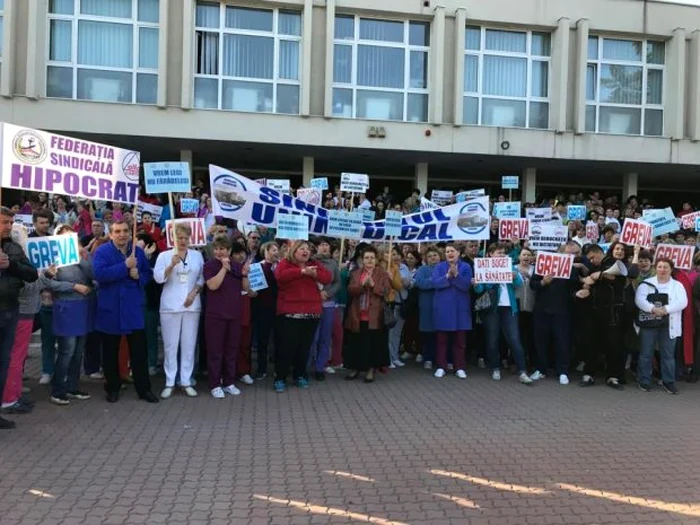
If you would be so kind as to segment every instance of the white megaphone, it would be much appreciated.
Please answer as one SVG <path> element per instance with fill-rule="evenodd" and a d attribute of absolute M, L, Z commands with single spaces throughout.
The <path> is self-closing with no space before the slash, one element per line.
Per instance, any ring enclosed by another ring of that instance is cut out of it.
<path fill-rule="evenodd" d="M 616 261 L 616 263 L 607 270 L 602 273 L 614 276 L 620 276 L 627 277 L 628 273 L 627 267 L 625 265 L 622 261 Z"/>

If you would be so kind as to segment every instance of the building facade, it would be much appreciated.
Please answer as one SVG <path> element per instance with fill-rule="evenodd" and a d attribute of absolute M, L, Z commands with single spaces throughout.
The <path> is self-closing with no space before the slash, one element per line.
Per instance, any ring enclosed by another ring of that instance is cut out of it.
<path fill-rule="evenodd" d="M 497 187 L 501 175 L 521 174 L 523 199 L 533 202 L 537 188 L 593 188 L 629 194 L 695 190 L 700 161 L 700 7 L 653 0 L 281 0 L 1 0 L 0 120 L 87 138 L 141 151 L 143 160 L 188 160 L 199 173 L 211 162 L 254 176 L 291 177 L 297 184 L 316 176 L 338 177 L 341 171 L 370 173 L 372 180 L 402 188 Z"/>

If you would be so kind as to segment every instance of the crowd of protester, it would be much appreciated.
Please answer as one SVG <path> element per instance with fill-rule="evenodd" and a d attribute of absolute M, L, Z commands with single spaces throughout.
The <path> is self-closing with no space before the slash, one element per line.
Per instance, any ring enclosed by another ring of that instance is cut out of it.
<path fill-rule="evenodd" d="M 653 204 L 632 197 L 620 206 L 615 196 L 603 200 L 599 193 L 563 195 L 537 206 L 551 206 L 553 215 L 569 225 L 570 238 L 559 250 L 575 257 L 569 280 L 534 274 L 535 254 L 526 240 L 498 240 L 498 219 L 492 218 L 489 242 L 387 243 L 343 242 L 322 237 L 292 242 L 276 239 L 274 229 L 216 219 L 204 187 L 198 183 L 190 196 L 201 200 L 197 216 L 206 220 L 209 244 L 202 248 L 190 247 L 191 227 L 181 223 L 173 228 L 173 246 L 168 249 L 163 224 L 171 216 L 168 204 L 143 194 L 144 203 L 164 204 L 159 224 L 145 211 L 136 227 L 136 246 L 131 245 L 135 210 L 115 203 L 69 202 L 66 197 L 37 194 L 0 212 L 0 386 L 4 414 L 25 414 L 34 408 L 22 380 L 32 332 L 41 329 L 41 384 L 50 386 L 49 401 L 62 407 L 91 396 L 80 388 L 81 375 L 104 383 L 107 402 L 118 402 L 126 383 L 132 383 L 139 398 L 152 404 L 180 392 L 190 397 L 198 396 L 197 381 L 203 379 L 212 398 L 241 395 L 239 386 L 265 380 L 272 370 L 272 388 L 282 394 L 290 384 L 302 389 L 344 368 L 344 379 L 373 383 L 378 376 L 414 361 L 440 379 L 450 374 L 464 381 L 469 368 L 486 368 L 494 382 L 513 374 L 521 384 L 530 385 L 552 374 L 564 386 L 578 370 L 582 388 L 600 382 L 618 391 L 633 380 L 646 393 L 657 384 L 672 395 L 678 393 L 677 380 L 697 381 L 695 319 L 700 313 L 700 253 L 694 259 L 694 271 L 681 271 L 665 258 L 654 259 L 653 251 L 624 245 L 617 240 L 624 220 L 638 217 Z M 79 233 L 81 264 L 37 271 L 24 254 L 12 216 L 32 214 L 32 237 Z M 421 209 L 421 191 L 397 201 L 386 188 L 371 199 L 359 195 L 354 202 L 337 189 L 323 198 L 327 208 L 368 208 L 380 219 L 388 208 L 410 213 Z M 512 257 L 512 282 L 503 285 L 477 282 L 473 268 L 476 257 Z M 587 241 L 584 222 L 566 221 L 566 207 L 572 203 L 587 206 L 587 220 L 600 225 L 599 242 Z M 248 274 L 253 263 L 260 263 L 268 287 L 254 292 Z M 694 231 L 680 231 L 655 242 L 697 244 Z M 158 397 L 152 391 L 151 378 L 162 372 L 166 382 Z M 0 428 L 12 428 L 15 422 L 0 418 Z M 686 202 L 678 216 L 694 209 Z"/>

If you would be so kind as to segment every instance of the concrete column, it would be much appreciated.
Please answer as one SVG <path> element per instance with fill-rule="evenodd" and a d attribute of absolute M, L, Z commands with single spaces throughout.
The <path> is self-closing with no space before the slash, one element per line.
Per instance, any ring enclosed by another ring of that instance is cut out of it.
<path fill-rule="evenodd" d="M 2 45 L 3 53 L 2 62 L 0 70 L 0 96 L 7 98 L 13 97 L 15 75 L 14 60 L 14 56 L 16 52 L 16 45 L 14 47 L 16 19 L 15 15 L 16 9 L 15 0 L 5 0 L 3 15 L 3 34 Z M 31 51 L 27 48 L 28 58 Z M 30 42 L 28 48 L 34 43 Z M 36 62 L 36 53 L 34 59 Z"/>
<path fill-rule="evenodd" d="M 522 173 L 521 188 L 521 200 L 523 204 L 528 203 L 535 203 L 537 198 L 536 191 L 536 168 L 525 168 Z"/>
<path fill-rule="evenodd" d="M 302 162 L 303 185 L 306 189 L 311 187 L 311 181 L 314 177 L 315 169 L 315 161 L 314 157 L 310 157 L 306 156 L 308 157 L 303 157 Z"/>
<path fill-rule="evenodd" d="M 689 138 L 694 141 L 700 140 L 700 30 L 694 30 L 691 35 L 691 41 L 689 67 L 688 78 L 689 76 L 689 95 L 688 100 L 689 104 L 688 111 L 688 124 Z"/>
<path fill-rule="evenodd" d="M 189 166 L 192 178 L 192 182 L 194 182 L 193 167 L 193 154 L 192 150 L 180 150 L 180 162 L 187 162 Z"/>
<path fill-rule="evenodd" d="M 180 105 L 182 109 L 191 109 L 193 101 L 194 69 L 193 71 L 193 39 L 191 36 L 194 25 L 194 17 L 195 11 L 194 0 L 183 0 L 183 35 L 187 35 L 183 38 L 182 49 L 182 77 L 181 98 Z"/>
<path fill-rule="evenodd" d="M 325 63 L 324 117 L 329 118 L 333 117 L 333 92 L 332 88 L 333 82 L 334 50 L 335 4 L 335 0 L 326 0 L 326 22 Z"/>
<path fill-rule="evenodd" d="M 574 97 L 574 131 L 577 135 L 585 133 L 586 127 L 586 79 L 589 31 L 589 20 L 584 18 L 577 21 L 576 44 L 576 57 L 573 66 L 575 70 Z"/>
<path fill-rule="evenodd" d="M 638 195 L 638 173 L 627 173 L 623 175 L 623 183 L 622 202 L 624 203 L 629 197 L 634 195 Z"/>
<path fill-rule="evenodd" d="M 415 187 L 420 189 L 422 197 L 430 198 L 427 194 L 428 188 L 428 162 L 420 162 L 415 165 Z"/>
<path fill-rule="evenodd" d="M 168 41 L 169 13 L 171 2 L 160 2 L 159 7 L 159 28 L 158 71 L 157 94 L 156 104 L 158 108 L 164 109 L 167 108 L 167 94 L 168 72 Z M 188 38 L 183 39 L 188 41 Z M 188 35 L 191 33 L 184 33 Z"/>
<path fill-rule="evenodd" d="M 302 28 L 302 61 L 300 95 L 300 116 L 310 116 L 311 82 L 312 43 L 313 37 L 313 0 L 304 0 L 303 21 Z"/>
<path fill-rule="evenodd" d="M 27 56 L 25 78 L 26 89 L 25 90 L 27 98 L 34 100 L 38 100 L 46 95 L 46 85 L 45 48 L 48 18 L 48 3 L 37 0 L 28 0 L 27 5 L 28 14 L 27 29 L 27 46 L 26 50 Z M 8 55 L 9 49 L 14 50 L 14 45 L 11 49 L 4 43 L 5 54 Z M 4 39 L 7 39 L 8 28 L 6 26 Z M 6 78 L 4 69 L 1 77 Z M 7 13 L 7 1 L 4 6 Z"/>
<path fill-rule="evenodd" d="M 465 39 L 466 17 L 466 8 L 457 8 L 455 12 L 455 33 L 454 44 L 455 48 L 454 71 L 454 126 L 460 126 L 463 124 L 464 84 L 464 59 Z"/>
<path fill-rule="evenodd" d="M 445 46 L 445 10 L 444 6 L 436 6 L 434 10 L 434 14 L 431 31 L 431 55 L 430 59 L 431 63 L 428 86 L 429 88 L 429 114 L 428 118 L 429 122 L 439 125 L 443 122 L 443 89 L 442 80 L 444 76 Z"/>
<path fill-rule="evenodd" d="M 685 119 L 684 113 L 686 72 L 686 31 L 682 28 L 676 28 L 673 32 L 673 36 L 669 42 L 670 46 L 666 71 L 667 79 L 665 83 L 667 92 L 664 98 L 666 102 L 665 108 L 665 135 L 669 136 L 674 140 L 680 140 L 684 137 Z"/>
<path fill-rule="evenodd" d="M 554 33 L 554 37 L 552 51 L 552 79 L 551 83 L 549 124 L 552 129 L 559 133 L 566 131 L 566 124 L 568 93 L 568 74 L 569 56 L 570 22 L 569 18 L 563 17 L 558 20 L 558 26 Z"/>

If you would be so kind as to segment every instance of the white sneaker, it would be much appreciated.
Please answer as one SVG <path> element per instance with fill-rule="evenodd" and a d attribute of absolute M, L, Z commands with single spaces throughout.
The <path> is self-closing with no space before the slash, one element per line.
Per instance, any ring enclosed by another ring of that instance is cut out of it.
<path fill-rule="evenodd" d="M 405 366 L 405 363 L 399 359 L 398 359 L 394 361 L 393 360 L 393 364 L 397 367 L 401 368 L 401 367 Z"/>
<path fill-rule="evenodd" d="M 236 386 L 232 384 L 228 386 L 223 388 L 223 392 L 230 395 L 236 396 L 241 394 L 241 392 Z"/>
<path fill-rule="evenodd" d="M 486 367 L 484 358 L 478 358 L 478 362 L 477 364 L 478 368 L 483 369 L 487 368 Z"/>
<path fill-rule="evenodd" d="M 444 370 L 445 369 L 439 368 L 435 371 L 434 376 L 434 377 L 439 378 L 444 378 L 446 374 Z"/>
<path fill-rule="evenodd" d="M 405 352 L 401 354 L 400 358 L 405 361 L 409 360 L 411 358 L 411 354 L 407 352 Z"/>
<path fill-rule="evenodd" d="M 492 380 L 496 381 L 500 381 L 501 379 L 501 375 L 500 370 L 493 370 L 491 376 Z"/>
<path fill-rule="evenodd" d="M 104 379 L 104 375 L 103 373 L 98 371 L 98 372 L 93 373 L 89 374 L 88 378 L 92 380 L 102 380 Z"/>
<path fill-rule="evenodd" d="M 325 368 L 324 371 L 327 374 L 335 374 L 335 370 L 333 367 L 329 366 Z"/>
<path fill-rule="evenodd" d="M 448 363 L 447 368 L 448 371 L 453 371 L 454 369 L 454 367 L 452 363 Z"/>
<path fill-rule="evenodd" d="M 533 381 L 538 381 L 545 378 L 546 376 L 543 374 L 538 370 L 537 369 L 530 377 L 530 379 Z"/>
<path fill-rule="evenodd" d="M 165 387 L 159 396 L 163 399 L 167 399 L 171 397 L 174 389 L 173 387 Z"/>
<path fill-rule="evenodd" d="M 569 383 L 569 379 L 567 375 L 565 374 L 561 374 L 559 377 L 559 381 L 560 385 L 568 385 Z"/>
<path fill-rule="evenodd" d="M 417 354 L 415 360 L 415 362 L 420 364 L 421 363 L 423 362 L 423 358 L 422 354 Z"/>
<path fill-rule="evenodd" d="M 250 375 L 246 374 L 240 378 L 241 382 L 242 382 L 247 385 L 252 385 L 254 382 L 253 378 Z"/>
<path fill-rule="evenodd" d="M 424 369 L 431 370 L 432 368 L 432 362 L 430 361 L 425 361 L 424 364 Z"/>
<path fill-rule="evenodd" d="M 221 387 L 217 387 L 211 390 L 211 395 L 212 397 L 217 399 L 221 399 L 225 398 L 225 394 L 223 389 Z"/>
<path fill-rule="evenodd" d="M 51 383 L 52 377 L 50 374 L 42 374 L 39 380 L 39 384 L 42 385 L 47 385 Z"/>
<path fill-rule="evenodd" d="M 197 397 L 198 394 L 196 390 L 191 386 L 187 386 L 183 387 L 183 390 L 188 397 Z"/>
<path fill-rule="evenodd" d="M 533 379 L 532 379 L 528 376 L 526 372 L 522 372 L 519 377 L 520 384 L 521 383 L 526 385 L 530 385 L 533 383 Z"/>
<path fill-rule="evenodd" d="M 465 371 L 460 369 L 461 370 L 457 370 L 456 375 L 457 378 L 462 379 L 466 379 L 467 377 L 467 375 Z"/>

